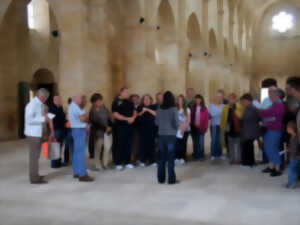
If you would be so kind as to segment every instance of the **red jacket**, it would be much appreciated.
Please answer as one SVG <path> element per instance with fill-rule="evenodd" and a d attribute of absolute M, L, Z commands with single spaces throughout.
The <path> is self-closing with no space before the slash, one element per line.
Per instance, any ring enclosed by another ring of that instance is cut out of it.
<path fill-rule="evenodd" d="M 193 106 L 189 109 L 191 109 L 191 124 L 192 130 L 195 129 L 196 129 L 201 133 L 206 133 L 208 129 L 208 126 L 210 118 L 208 110 L 206 107 L 202 107 L 200 111 L 200 125 L 196 126 L 195 122 L 196 114 L 196 106 Z"/>

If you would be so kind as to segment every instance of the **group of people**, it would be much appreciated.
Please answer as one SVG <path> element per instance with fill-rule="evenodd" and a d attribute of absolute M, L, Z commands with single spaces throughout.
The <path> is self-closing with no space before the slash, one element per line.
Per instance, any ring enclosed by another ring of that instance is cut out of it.
<path fill-rule="evenodd" d="M 88 113 L 85 109 L 87 102 L 86 96 L 78 95 L 73 97 L 69 102 L 67 113 L 64 112 L 59 95 L 54 97 L 47 114 L 44 105 L 49 96 L 49 92 L 42 88 L 26 107 L 25 116 L 25 135 L 29 138 L 30 146 L 30 181 L 34 184 L 48 183 L 38 172 L 38 160 L 40 155 L 43 133 L 43 125 L 47 122 L 50 133 L 49 139 L 65 144 L 64 163 L 61 159 L 50 162 L 53 168 L 67 165 L 72 157 L 73 176 L 83 182 L 90 182 L 95 180 L 87 174 L 86 157 L 86 148 L 88 139 L 91 155 L 94 159 L 94 164 L 91 169 L 95 171 L 109 168 L 111 154 L 116 170 L 131 169 L 137 166 L 144 167 L 148 165 L 157 166 L 158 170 L 157 175 L 159 183 L 166 183 L 166 164 L 168 171 L 168 184 L 175 184 L 179 182 L 176 178 L 175 169 L 175 163 L 183 164 L 187 163 L 187 143 L 190 135 L 193 143 L 192 161 L 202 161 L 206 159 L 205 150 L 205 135 L 210 128 L 211 139 L 210 158 L 213 161 L 217 159 L 225 160 L 227 155 L 230 164 L 239 164 L 251 167 L 255 165 L 254 141 L 257 141 L 265 157 L 264 161 L 268 163 L 268 167 L 261 172 L 268 173 L 273 177 L 281 176 L 284 162 L 289 161 L 289 179 L 286 187 L 294 188 L 296 184 L 296 179 L 300 177 L 300 151 L 299 147 L 300 117 L 299 109 L 300 93 L 300 77 L 292 77 L 287 80 L 286 89 L 287 98 L 285 102 L 284 92 L 276 87 L 269 87 L 269 97 L 260 105 L 248 94 L 238 97 L 233 93 L 226 98 L 223 90 L 219 90 L 211 104 L 207 107 L 203 96 L 195 93 L 193 89 L 188 89 L 186 95 L 175 96 L 169 91 L 156 94 L 156 103 L 148 93 L 141 98 L 137 95 L 129 96 L 129 90 L 125 86 L 121 89 L 119 94 L 112 104 L 111 113 L 105 105 L 101 94 L 96 93 L 91 96 L 91 108 Z M 283 151 L 287 145 L 288 155 Z M 223 149 L 227 149 L 227 154 L 223 154 Z"/>

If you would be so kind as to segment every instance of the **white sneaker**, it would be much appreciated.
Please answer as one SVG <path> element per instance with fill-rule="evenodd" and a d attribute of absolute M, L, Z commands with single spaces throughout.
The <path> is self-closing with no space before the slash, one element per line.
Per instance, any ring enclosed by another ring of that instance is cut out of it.
<path fill-rule="evenodd" d="M 133 169 L 135 167 L 131 164 L 127 164 L 126 167 L 128 169 Z"/>
<path fill-rule="evenodd" d="M 214 161 L 216 159 L 213 155 L 211 158 L 211 161 Z"/>
<path fill-rule="evenodd" d="M 220 159 L 222 160 L 226 160 L 226 157 L 225 156 L 221 156 Z"/>
<path fill-rule="evenodd" d="M 124 169 L 122 165 L 119 165 L 114 168 L 118 171 L 122 171 Z"/>
<path fill-rule="evenodd" d="M 157 163 L 153 163 L 149 166 L 153 167 L 157 167 L 158 164 Z"/>
<path fill-rule="evenodd" d="M 181 165 L 184 165 L 185 164 L 185 160 L 183 159 L 181 159 L 180 162 Z"/>
<path fill-rule="evenodd" d="M 145 163 L 140 162 L 138 165 L 141 167 L 145 167 L 146 166 Z"/>
<path fill-rule="evenodd" d="M 179 159 L 175 159 L 175 164 L 180 164 L 180 160 Z"/>

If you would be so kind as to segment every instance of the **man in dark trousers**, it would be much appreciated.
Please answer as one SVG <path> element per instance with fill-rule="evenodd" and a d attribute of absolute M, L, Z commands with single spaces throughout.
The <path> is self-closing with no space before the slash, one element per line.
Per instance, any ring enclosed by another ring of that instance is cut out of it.
<path fill-rule="evenodd" d="M 132 143 L 133 129 L 132 125 L 136 118 L 137 114 L 133 104 L 128 98 L 129 96 L 128 87 L 123 87 L 120 92 L 120 94 L 117 99 L 113 102 L 112 106 L 112 110 L 113 116 L 115 120 L 115 142 L 114 140 L 115 146 L 115 156 L 116 170 L 120 171 L 124 169 L 123 165 L 124 166 L 129 169 L 135 168 L 134 167 L 131 162 L 131 151 Z"/>
<path fill-rule="evenodd" d="M 62 147 L 66 136 L 66 126 L 65 128 L 66 120 L 66 116 L 64 110 L 62 106 L 62 102 L 60 97 L 58 96 L 54 96 L 53 99 L 53 103 L 49 108 L 49 112 L 55 115 L 54 119 L 53 120 L 54 129 L 55 137 L 56 141 L 60 143 Z M 60 159 L 51 161 L 51 167 L 54 168 L 59 168 L 63 166 L 66 166 L 66 164 L 61 162 L 61 157 Z"/>

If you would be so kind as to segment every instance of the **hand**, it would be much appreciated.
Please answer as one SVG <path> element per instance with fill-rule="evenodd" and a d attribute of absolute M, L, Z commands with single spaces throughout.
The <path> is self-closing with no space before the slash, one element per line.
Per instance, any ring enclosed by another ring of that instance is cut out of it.
<path fill-rule="evenodd" d="M 131 117 L 127 119 L 128 123 L 131 124 L 135 121 L 135 118 L 133 117 Z"/>
<path fill-rule="evenodd" d="M 45 119 L 48 124 L 51 120 L 46 114 Z"/>

